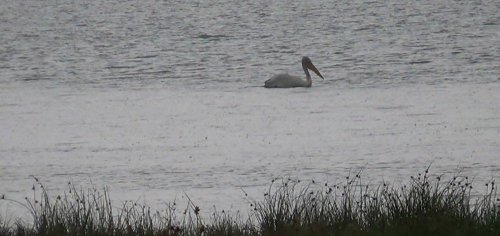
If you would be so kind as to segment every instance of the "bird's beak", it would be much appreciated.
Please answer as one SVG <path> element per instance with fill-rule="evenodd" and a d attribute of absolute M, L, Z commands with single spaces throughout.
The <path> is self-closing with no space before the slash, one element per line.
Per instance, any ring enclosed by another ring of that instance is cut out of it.
<path fill-rule="evenodd" d="M 307 65 L 308 69 L 311 69 L 313 71 L 320 77 L 324 80 L 324 78 L 316 67 L 311 63 Z"/>

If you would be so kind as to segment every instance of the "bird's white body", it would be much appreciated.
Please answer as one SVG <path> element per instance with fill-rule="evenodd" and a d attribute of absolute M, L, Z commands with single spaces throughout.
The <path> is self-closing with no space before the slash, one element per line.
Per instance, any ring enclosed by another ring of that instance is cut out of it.
<path fill-rule="evenodd" d="M 287 74 L 277 74 L 279 75 L 275 75 L 270 79 L 265 82 L 265 87 L 270 88 L 282 88 L 301 87 L 311 87 L 312 83 L 312 80 L 305 79 L 298 76 L 295 76 Z"/>
<path fill-rule="evenodd" d="M 281 88 L 304 87 L 311 87 L 312 83 L 311 77 L 308 69 L 310 69 L 323 79 L 323 77 L 308 57 L 302 57 L 302 66 L 306 77 L 305 79 L 298 76 L 291 75 L 287 74 L 279 74 L 274 76 L 270 79 L 266 81 L 264 87 L 269 88 Z"/>

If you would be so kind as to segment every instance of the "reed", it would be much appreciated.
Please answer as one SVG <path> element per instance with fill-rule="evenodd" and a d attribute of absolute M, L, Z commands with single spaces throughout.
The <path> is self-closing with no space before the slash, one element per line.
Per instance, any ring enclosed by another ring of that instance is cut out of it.
<path fill-rule="evenodd" d="M 280 182 L 279 187 L 266 192 L 264 201 L 257 203 L 255 210 L 262 235 L 500 235 L 500 201 L 497 197 L 497 192 L 494 182 L 486 183 L 487 190 L 485 194 L 476 196 L 472 194 L 473 190 L 472 184 L 467 177 L 454 177 L 450 180 L 445 182 L 438 175 L 432 181 L 427 170 L 422 174 L 411 178 L 409 183 L 400 187 L 396 187 L 385 184 L 372 189 L 367 185 L 363 185 L 359 174 L 351 178 L 347 177 L 344 183 L 331 186 L 326 184 L 320 189 L 311 190 L 311 185 L 297 189 L 299 182 L 289 180 Z"/>
<path fill-rule="evenodd" d="M 182 213 L 178 213 L 176 202 L 168 204 L 165 210 L 157 211 L 136 202 L 127 201 L 117 208 L 113 207 L 107 190 L 78 189 L 69 182 L 67 194 L 50 197 L 42 184 L 35 177 L 35 184 L 33 188 L 33 198 L 20 202 L 2 196 L 2 201 L 13 201 L 26 207 L 34 218 L 32 223 L 17 221 L 13 224 L 0 218 L 0 235 L 246 235 L 490 235 L 500 235 L 500 201 L 494 181 L 487 183 L 483 194 L 477 194 L 468 177 L 458 176 L 444 182 L 441 176 L 430 176 L 427 169 L 422 173 L 412 177 L 404 186 L 392 186 L 385 184 L 373 187 L 365 184 L 360 174 L 347 177 L 341 183 L 333 184 L 287 179 L 277 179 L 273 181 L 261 200 L 250 200 L 250 214 L 247 218 L 216 211 L 206 222 L 200 215 L 200 208 L 190 200 Z"/>

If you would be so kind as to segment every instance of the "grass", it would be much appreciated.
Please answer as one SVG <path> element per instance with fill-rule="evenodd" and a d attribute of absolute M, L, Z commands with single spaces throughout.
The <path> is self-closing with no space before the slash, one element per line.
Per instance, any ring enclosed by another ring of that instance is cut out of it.
<path fill-rule="evenodd" d="M 342 184 L 330 185 L 326 183 L 320 184 L 313 181 L 305 183 L 298 180 L 282 179 L 275 180 L 264 194 L 263 200 L 250 201 L 250 214 L 247 218 L 222 212 L 216 213 L 206 222 L 200 214 L 200 208 L 190 200 L 187 206 L 180 214 L 175 203 L 169 204 L 164 211 L 152 211 L 149 207 L 128 201 L 117 208 L 113 207 L 107 190 L 99 191 L 95 189 L 79 190 L 69 183 L 69 192 L 63 196 L 49 197 L 42 184 L 35 178 L 34 194 L 33 199 L 26 199 L 25 203 L 1 197 L 2 201 L 13 201 L 26 207 L 34 218 L 32 223 L 17 222 L 11 224 L 0 218 L 0 235 L 293 235 L 500 235 L 500 200 L 497 196 L 497 188 L 493 181 L 486 184 L 486 192 L 481 195 L 474 195 L 472 184 L 468 177 L 454 177 L 446 181 L 441 180 L 441 176 L 430 177 L 428 170 L 411 178 L 406 185 L 396 186 L 383 185 L 374 187 L 364 185 L 360 175 L 345 178 Z"/>

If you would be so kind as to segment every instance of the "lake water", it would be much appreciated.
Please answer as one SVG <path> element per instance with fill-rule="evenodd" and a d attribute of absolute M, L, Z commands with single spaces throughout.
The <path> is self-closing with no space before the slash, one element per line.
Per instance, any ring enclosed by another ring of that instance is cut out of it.
<path fill-rule="evenodd" d="M 66 190 L 68 180 L 79 186 L 108 187 L 114 201 L 137 200 L 155 206 L 188 196 L 204 210 L 215 205 L 219 209 L 239 210 L 248 208 L 243 191 L 258 199 L 274 177 L 288 177 L 334 183 L 361 170 L 367 183 L 376 184 L 383 182 L 400 183 L 431 165 L 431 173 L 472 176 L 480 185 L 500 177 L 500 1 L 306 1 L 170 1 L 25 1 L 3 0 L 0 10 L 0 192 L 10 199 L 22 200 L 31 195 L 32 175 L 37 176 L 53 194 Z M 307 54 L 324 76 L 325 81 L 313 76 L 313 88 L 265 89 L 262 84 L 274 74 L 284 72 L 303 75 L 299 59 Z M 16 211 L 16 206 L 2 201 L 2 213 Z"/>

